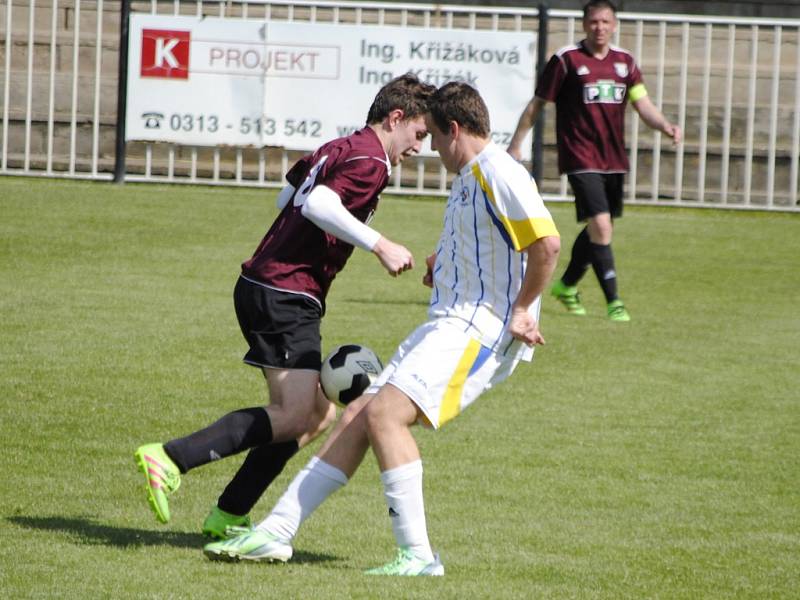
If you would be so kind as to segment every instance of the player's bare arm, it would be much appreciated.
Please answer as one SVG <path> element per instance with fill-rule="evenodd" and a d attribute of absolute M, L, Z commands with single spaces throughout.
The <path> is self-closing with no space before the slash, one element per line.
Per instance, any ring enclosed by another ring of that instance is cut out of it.
<path fill-rule="evenodd" d="M 512 314 L 508 329 L 512 336 L 526 343 L 534 345 L 543 345 L 545 341 L 538 327 L 538 323 L 529 312 L 529 307 L 543 291 L 550 280 L 555 267 L 560 249 L 560 238 L 553 236 L 546 236 L 537 240 L 524 250 L 528 256 L 527 267 L 520 291 L 512 307 Z"/>
<path fill-rule="evenodd" d="M 520 117 L 517 126 L 507 150 L 510 155 L 517 160 L 521 160 L 522 155 L 521 148 L 522 143 L 529 130 L 532 128 L 546 102 L 543 98 L 534 97 L 527 105 Z"/>
<path fill-rule="evenodd" d="M 671 138 L 675 145 L 680 144 L 682 137 L 682 133 L 679 127 L 671 123 L 652 102 L 648 96 L 644 96 L 632 103 L 634 108 L 648 127 L 660 131 Z"/>

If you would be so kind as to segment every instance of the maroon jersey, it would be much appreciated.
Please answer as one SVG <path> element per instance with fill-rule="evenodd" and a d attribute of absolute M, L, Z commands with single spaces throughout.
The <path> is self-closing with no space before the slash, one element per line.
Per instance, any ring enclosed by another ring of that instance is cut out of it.
<path fill-rule="evenodd" d="M 631 54 L 625 50 L 612 46 L 604 59 L 596 59 L 582 43 L 561 49 L 552 56 L 537 84 L 535 96 L 555 103 L 557 116 L 556 129 L 559 171 L 563 173 L 590 172 L 628 172 L 628 162 L 624 139 L 625 113 L 629 89 L 642 82 L 642 76 Z"/>
<path fill-rule="evenodd" d="M 345 208 L 362 222 L 366 222 L 377 207 L 379 195 L 387 184 L 391 168 L 384 149 L 375 132 L 368 126 L 351 135 L 328 142 L 313 153 L 302 158 L 289 170 L 285 178 L 295 189 L 294 195 L 278 216 L 256 250 L 252 258 L 242 264 L 242 275 L 249 279 L 276 289 L 308 295 L 320 303 L 324 309 L 326 296 L 332 281 L 345 264 L 353 250 L 353 246 L 323 231 L 302 215 L 301 209 L 305 199 L 315 186 L 323 184 L 338 194 Z"/>

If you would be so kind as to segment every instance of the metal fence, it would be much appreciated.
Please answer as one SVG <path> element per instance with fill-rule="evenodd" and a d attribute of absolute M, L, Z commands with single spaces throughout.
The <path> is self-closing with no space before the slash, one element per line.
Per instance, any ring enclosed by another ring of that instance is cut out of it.
<path fill-rule="evenodd" d="M 634 110 L 629 113 L 627 134 L 631 163 L 627 192 L 629 202 L 663 205 L 731 207 L 797 211 L 800 146 L 800 21 L 620 13 L 616 43 L 635 53 L 654 103 L 685 130 L 685 142 L 677 147 L 641 124 Z M 107 0 L 1 0 L 2 136 L 0 174 L 110 179 L 114 164 L 119 50 L 120 3 Z M 537 31 L 539 24 L 537 9 L 361 2 L 305 1 L 149 1 L 132 3 L 132 11 L 155 14 L 435 28 L 442 27 L 498 31 Z M 189 147 L 167 144 L 127 143 L 125 180 L 278 187 L 295 154 L 278 148 Z M 437 160 L 420 158 L 395 170 L 389 190 L 397 193 L 444 194 L 449 178 Z M 540 188 L 548 201 L 569 198 L 566 181 L 556 171 L 553 108 L 547 107 Z M 548 53 L 582 38 L 581 15 L 576 11 L 552 10 L 548 20 Z"/>

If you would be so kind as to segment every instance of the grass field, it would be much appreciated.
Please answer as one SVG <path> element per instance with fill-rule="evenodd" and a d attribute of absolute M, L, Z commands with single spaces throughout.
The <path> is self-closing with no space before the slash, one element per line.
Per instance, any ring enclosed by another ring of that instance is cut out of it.
<path fill-rule="evenodd" d="M 0 593 L 6 598 L 687 598 L 797 598 L 800 593 L 800 316 L 800 215 L 631 207 L 618 226 L 615 243 L 621 291 L 634 319 L 630 324 L 610 324 L 593 274 L 583 284 L 587 318 L 568 317 L 549 297 L 544 303 L 542 327 L 548 344 L 509 380 L 440 432 L 417 431 L 424 460 L 429 533 L 447 568 L 445 579 L 367 579 L 360 571 L 390 559 L 394 547 L 374 459 L 370 455 L 358 475 L 308 522 L 296 542 L 296 558 L 286 566 L 213 564 L 202 557 L 199 525 L 240 460 L 232 457 L 187 474 L 172 503 L 173 523 L 158 526 L 148 510 L 132 454 L 139 444 L 183 435 L 236 408 L 264 403 L 261 375 L 239 362 L 244 349 L 230 297 L 241 260 L 249 257 L 274 215 L 273 193 L 255 190 L 125 185 L 4 178 L 0 180 L 0 380 L 2 493 L 0 497 Z M 428 298 L 418 269 L 394 281 L 368 254 L 359 251 L 334 284 L 323 329 L 325 349 L 344 342 L 363 342 L 387 359 L 398 341 L 424 318 Z M 385 197 L 374 224 L 390 237 L 408 244 L 420 261 L 435 245 L 443 209 L 442 201 Z M 316 446 L 299 454 L 254 511 L 260 519 Z M 562 267 L 577 229 L 571 205 L 550 206 L 563 237 Z"/>

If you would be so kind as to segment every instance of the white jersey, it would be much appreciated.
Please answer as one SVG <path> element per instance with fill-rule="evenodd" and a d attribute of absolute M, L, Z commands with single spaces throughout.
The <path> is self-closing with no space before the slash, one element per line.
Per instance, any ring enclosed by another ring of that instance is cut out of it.
<path fill-rule="evenodd" d="M 454 179 L 446 208 L 443 231 L 437 246 L 433 278 L 434 285 L 429 310 L 430 317 L 455 317 L 463 320 L 465 332 L 492 351 L 526 360 L 531 360 L 533 349 L 510 336 L 507 330 L 512 305 L 519 292 L 527 264 L 527 254 L 521 251 L 540 238 L 559 234 L 530 174 L 506 152 L 490 141 L 481 153 L 461 169 Z M 531 315 L 538 319 L 541 296 L 530 307 Z"/>

